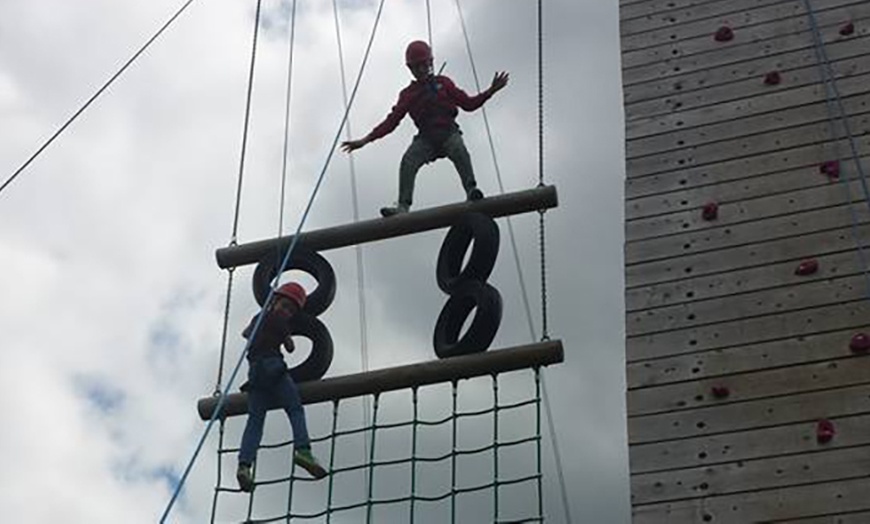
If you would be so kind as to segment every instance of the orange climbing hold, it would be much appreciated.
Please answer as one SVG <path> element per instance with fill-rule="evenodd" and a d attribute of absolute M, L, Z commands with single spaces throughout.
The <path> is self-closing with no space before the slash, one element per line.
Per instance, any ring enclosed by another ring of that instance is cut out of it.
<path fill-rule="evenodd" d="M 702 207 L 702 218 L 706 221 L 712 221 L 718 219 L 718 204 L 715 202 L 709 202 Z"/>
<path fill-rule="evenodd" d="M 819 165 L 819 169 L 820 173 L 827 175 L 831 179 L 838 179 L 840 175 L 840 164 L 839 160 L 829 160 L 831 161 L 826 161 Z"/>
<path fill-rule="evenodd" d="M 850 342 L 850 348 L 852 352 L 859 353 L 864 353 L 870 350 L 870 338 L 867 334 L 862 332 L 863 333 L 858 333 L 853 336 Z"/>
<path fill-rule="evenodd" d="M 818 271 L 819 267 L 818 262 L 814 259 L 809 259 L 803 261 L 799 264 L 795 270 L 795 274 L 799 276 L 806 276 L 814 274 Z"/>
<path fill-rule="evenodd" d="M 764 80 L 764 85 L 777 85 L 781 83 L 781 76 L 779 72 L 775 71 L 771 71 L 766 74 Z"/>
<path fill-rule="evenodd" d="M 816 432 L 818 443 L 823 444 L 830 442 L 836 434 L 836 430 L 833 422 L 827 419 L 818 420 Z"/>
<path fill-rule="evenodd" d="M 726 26 L 722 26 L 715 32 L 714 39 L 718 42 L 725 42 L 733 40 L 734 36 L 734 32 L 730 27 Z"/>

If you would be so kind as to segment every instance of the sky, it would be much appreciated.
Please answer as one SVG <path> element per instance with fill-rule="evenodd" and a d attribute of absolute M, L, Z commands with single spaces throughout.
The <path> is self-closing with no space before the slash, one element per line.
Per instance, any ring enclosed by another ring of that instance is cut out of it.
<path fill-rule="evenodd" d="M 342 152 L 329 156 L 344 111 L 332 2 L 298 1 L 293 65 L 286 203 L 279 209 L 288 72 L 289 0 L 264 0 L 245 158 L 240 161 L 255 1 L 199 0 L 0 195 L 0 333 L 0 407 L 4 416 L 0 439 L 0 503 L 4 522 L 157 522 L 205 427 L 194 411 L 197 399 L 210 395 L 216 386 L 227 287 L 226 274 L 215 263 L 214 250 L 230 243 L 238 174 L 244 173 L 238 227 L 238 242 L 265 239 L 297 226 L 321 170 L 326 174 L 303 230 L 353 222 L 349 161 Z M 544 371 L 574 522 L 623 523 L 630 521 L 625 416 L 623 269 L 623 140 L 617 2 L 549 0 L 545 4 L 544 179 L 558 187 L 560 206 L 547 214 L 547 269 L 549 333 L 564 342 L 566 361 Z M 98 0 L 25 2 L 0 2 L 0 180 L 6 180 L 181 6 L 180 0 L 129 2 Z M 498 166 L 507 192 L 538 184 L 537 128 L 536 3 L 530 0 L 464 0 L 461 4 L 482 89 L 497 71 L 510 71 L 510 85 L 485 104 Z M 444 230 L 363 246 L 368 366 L 373 369 L 431 360 L 431 330 L 446 298 L 435 285 L 434 267 Z M 428 37 L 424 0 L 388 1 L 350 115 L 351 136 L 362 136 L 383 118 L 410 77 L 402 61 L 407 42 Z M 358 285 L 354 248 L 325 252 L 340 281 L 334 305 L 321 317 L 335 339 L 336 355 L 328 377 L 361 371 Z M 399 159 L 415 132 L 409 118 L 395 132 L 354 154 L 361 218 L 375 218 L 378 208 L 395 200 Z M 477 92 L 454 0 L 431 0 L 435 61 L 461 88 Z M 491 282 L 504 297 L 504 316 L 494 349 L 531 341 L 505 223 L 501 220 L 502 248 Z M 212 432 L 168 521 L 188 524 L 208 521 L 216 476 L 216 435 Z M 340 25 L 348 82 L 356 78 L 378 5 L 374 0 L 340 0 Z M 537 336 L 542 326 L 536 214 L 513 218 Z M 252 265 L 236 270 L 228 326 L 226 380 L 243 347 L 239 334 L 256 308 L 250 289 Z M 421 169 L 414 200 L 417 209 L 461 200 L 460 180 L 444 159 Z M 484 194 L 499 192 L 481 111 L 458 117 Z M 565 523 L 550 436 L 544 424 L 544 497 L 547 522 Z M 488 380 L 460 384 L 460 406 L 471 409 L 491 402 Z M 499 389 L 507 400 L 528 392 L 529 376 L 506 377 Z M 286 418 L 270 414 L 264 443 L 289 438 Z M 385 395 L 382 417 L 407 415 L 407 395 Z M 307 411 L 314 435 L 328 429 L 331 409 L 316 405 Z M 504 434 L 529 428 L 533 414 L 505 415 Z M 422 405 L 435 418 L 450 391 L 434 388 Z M 243 504 L 239 496 L 222 495 L 221 510 L 233 516 Z M 227 423 L 227 446 L 236 445 L 243 418 Z M 378 489 L 401 485 L 402 475 L 386 472 Z M 506 459 L 507 467 L 528 465 L 529 453 Z M 470 427 L 462 438 L 479 438 L 492 428 Z M 352 427 L 362 406 L 350 404 L 346 420 Z M 426 448 L 434 450 L 450 436 L 433 434 Z M 231 482 L 234 459 L 228 455 L 221 472 Z M 219 514 L 219 523 L 242 520 Z"/>

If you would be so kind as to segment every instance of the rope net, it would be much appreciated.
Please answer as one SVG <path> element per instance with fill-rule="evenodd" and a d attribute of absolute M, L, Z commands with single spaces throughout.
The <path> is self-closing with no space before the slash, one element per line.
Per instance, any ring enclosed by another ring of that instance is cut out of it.
<path fill-rule="evenodd" d="M 541 455 L 541 382 L 538 368 L 445 383 L 307 406 L 313 450 L 332 475 L 317 481 L 292 464 L 293 439 L 261 445 L 255 469 L 255 490 L 249 494 L 241 492 L 235 483 L 236 447 L 218 448 L 218 476 L 211 522 L 271 523 L 276 522 L 406 522 L 410 523 L 479 522 L 510 523 L 543 522 Z M 275 425 L 275 434 L 290 435 L 286 418 L 280 410 L 267 417 L 267 427 Z M 229 442 L 238 442 L 245 417 L 225 422 Z M 360 405 L 366 397 L 371 401 L 370 424 L 360 422 Z"/>

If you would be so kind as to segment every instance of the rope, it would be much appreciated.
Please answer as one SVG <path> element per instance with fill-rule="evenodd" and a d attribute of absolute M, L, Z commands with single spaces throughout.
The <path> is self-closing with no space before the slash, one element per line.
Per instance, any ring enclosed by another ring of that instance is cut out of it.
<path fill-rule="evenodd" d="M 333 471 L 335 468 L 335 455 L 336 439 L 335 437 L 337 430 L 339 411 L 339 401 L 335 400 L 333 403 L 333 418 L 331 435 L 333 436 L 331 440 L 330 453 L 329 471 Z M 333 506 L 334 486 L 334 475 L 329 475 L 328 488 L 327 513 L 327 524 L 331 524 L 331 519 Z M 288 510 L 287 522 L 290 523 L 290 515 Z"/>
<path fill-rule="evenodd" d="M 284 121 L 284 134 L 282 158 L 282 168 L 279 211 L 278 237 L 283 236 L 283 212 L 285 205 L 287 170 L 289 159 L 289 142 L 290 118 L 293 64 L 295 41 L 296 8 L 297 4 L 296 0 L 293 0 L 291 9 L 290 30 L 288 57 L 288 70 L 286 94 Z"/>
<path fill-rule="evenodd" d="M 148 39 L 144 45 L 129 59 L 122 66 L 117 72 L 113 75 L 62 125 L 9 177 L 0 186 L 0 193 L 8 187 L 41 153 L 57 138 L 105 91 L 115 82 L 140 55 L 144 53 L 157 38 L 192 4 L 194 0 L 187 0 L 152 37 Z"/>
<path fill-rule="evenodd" d="M 367 322 L 367 302 L 365 290 L 365 271 L 363 251 L 363 247 L 358 244 L 354 246 L 357 278 L 357 289 L 359 320 L 359 333 L 361 349 L 361 367 L 363 372 L 367 372 L 370 366 L 369 362 Z M 343 102 L 345 110 L 349 110 L 347 92 L 344 57 L 338 8 L 336 0 L 333 0 L 333 10 L 342 89 Z M 354 223 L 358 223 L 360 219 L 358 191 L 354 155 L 352 151 L 348 155 L 350 177 L 353 215 Z M 362 404 L 363 423 L 367 426 L 370 422 L 369 415 L 370 405 L 368 397 L 364 397 Z M 347 141 L 352 138 L 351 122 L 349 117 L 345 128 Z M 369 446 L 365 437 L 363 443 L 365 449 Z"/>
<path fill-rule="evenodd" d="M 374 505 L 372 504 L 373 498 L 374 475 L 375 465 L 375 445 L 379 404 L 379 395 L 375 395 L 373 405 L 373 421 L 371 431 L 371 436 L 367 482 L 368 484 L 366 506 L 366 523 L 371 524 L 372 520 L 372 512 Z"/>
<path fill-rule="evenodd" d="M 237 363 L 204 431 L 186 468 L 178 482 L 174 493 L 159 523 L 164 523 L 187 478 L 198 455 L 218 415 L 222 411 L 229 389 L 234 381 L 249 348 L 251 340 L 255 339 L 263 319 L 263 315 L 258 315 L 252 333 L 239 357 Z M 350 105 L 344 114 L 316 183 L 286 254 L 277 274 L 281 274 L 286 268 L 298 240 L 300 232 L 304 226 L 323 181 L 348 116 Z M 351 106 L 356 95 L 371 49 L 379 24 L 385 0 L 381 0 L 373 27 L 358 75 L 350 99 Z M 276 289 L 272 287 L 264 303 L 269 303 Z M 258 0 L 257 18 L 259 19 L 260 0 Z"/>
<path fill-rule="evenodd" d="M 434 47 L 432 31 L 432 24 L 431 11 L 430 0 L 426 0 L 427 29 L 428 37 L 428 43 L 432 54 L 434 57 Z"/>
<path fill-rule="evenodd" d="M 842 157 L 839 134 L 836 127 L 837 119 L 841 122 L 850 146 L 851 152 L 857 168 L 865 201 L 870 209 L 870 191 L 867 184 L 866 176 L 858 151 L 855 138 L 852 132 L 837 84 L 835 75 L 821 33 L 813 6 L 809 0 L 804 0 L 804 6 L 807 11 L 813 36 L 815 53 L 820 72 L 821 78 L 825 88 L 829 128 L 834 144 L 835 155 L 838 163 Z M 870 298 L 870 272 L 868 272 L 868 261 L 863 243 L 858 230 L 858 220 L 854 206 L 850 182 L 846 177 L 841 176 L 840 181 L 846 193 L 849 206 L 852 233 L 856 243 L 859 258 L 861 262 L 865 283 L 866 293 Z"/>
<path fill-rule="evenodd" d="M 543 13 L 543 0 L 537 0 L 538 105 L 538 186 L 544 186 L 544 120 Z M 541 375 L 543 398 L 560 487 L 561 498 L 566 522 L 572 523 L 569 501 L 559 445 L 545 380 Z M 545 215 L 543 209 L 539 214 L 539 235 L 541 286 L 542 330 L 541 340 L 549 340 L 548 323 L 548 296 L 547 289 Z M 532 341 L 537 339 L 531 312 L 531 308 L 524 276 L 520 262 L 516 240 L 512 222 L 509 217 L 506 219 L 523 302 Z M 481 87 L 460 2 L 455 0 L 457 9 L 476 88 L 480 93 Z M 484 122 L 500 192 L 504 194 L 504 187 L 486 111 L 482 108 Z"/>
<path fill-rule="evenodd" d="M 256 52 L 261 6 L 261 0 L 258 0 L 256 9 L 250 65 L 248 80 L 247 97 L 238 177 L 233 226 L 231 236 L 230 245 L 236 245 L 241 201 L 241 193 L 244 171 L 249 118 L 251 106 L 250 102 L 253 85 L 253 76 L 255 68 Z M 225 396 L 240 367 L 241 361 L 239 361 L 219 402 L 218 408 L 212 416 L 192 458 L 185 469 L 159 522 L 164 523 L 179 495 L 189 473 L 224 401 Z M 218 376 L 216 386 L 216 391 L 220 391 L 220 385 L 224 364 L 231 293 L 233 277 L 233 271 L 229 270 L 228 275 L 227 297 L 225 305 L 221 352 Z M 214 497 L 213 508 L 216 508 L 217 491 Z M 222 446 L 222 438 L 219 444 Z M 215 516 L 213 511 L 212 520 Z"/>

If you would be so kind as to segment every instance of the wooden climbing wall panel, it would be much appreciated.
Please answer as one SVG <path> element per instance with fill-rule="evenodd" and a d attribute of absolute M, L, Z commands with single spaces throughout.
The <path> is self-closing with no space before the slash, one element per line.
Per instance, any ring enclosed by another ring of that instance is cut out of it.
<path fill-rule="evenodd" d="M 870 523 L 870 354 L 855 346 L 870 329 L 870 282 L 858 246 L 870 244 L 870 210 L 857 168 L 870 169 L 870 0 L 811 0 L 854 141 L 848 140 L 841 123 L 830 118 L 827 93 L 818 64 L 811 22 L 804 0 L 620 0 L 626 143 L 625 225 L 627 400 L 633 518 L 635 524 L 794 522 L 805 524 Z M 813 259 L 818 271 L 798 275 L 798 267 Z"/>

